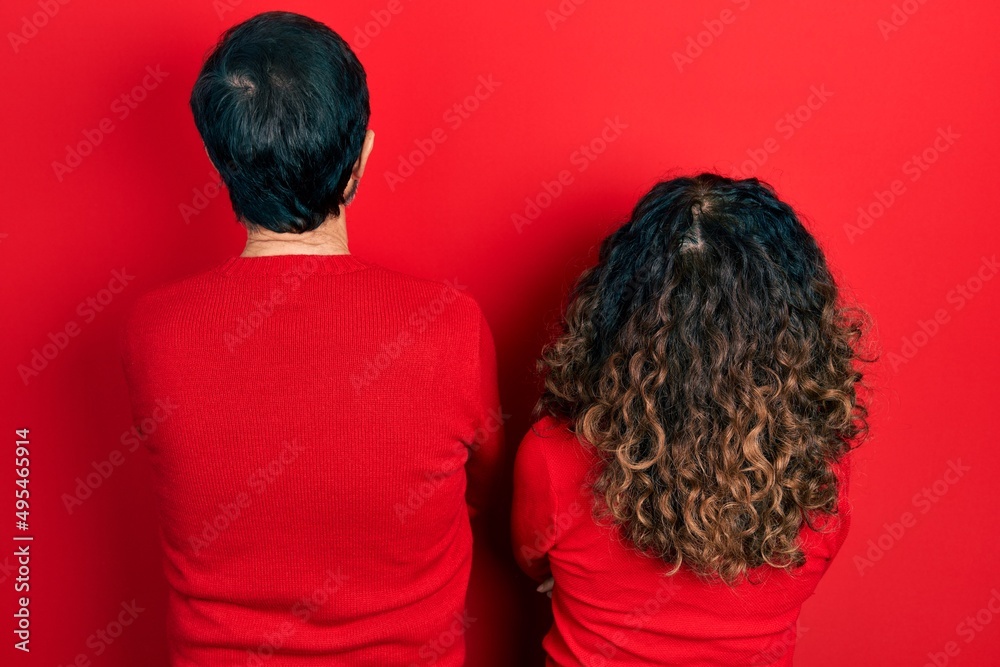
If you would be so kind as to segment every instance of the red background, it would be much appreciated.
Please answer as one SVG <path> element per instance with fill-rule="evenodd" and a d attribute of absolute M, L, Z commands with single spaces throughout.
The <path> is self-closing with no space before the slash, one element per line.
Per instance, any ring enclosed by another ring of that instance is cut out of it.
<path fill-rule="evenodd" d="M 5 167 L 0 259 L 3 268 L 2 427 L 0 540 L 13 536 L 14 428 L 31 428 L 34 556 L 31 575 L 32 651 L 29 658 L 12 649 L 13 576 L 1 568 L 3 664 L 69 665 L 81 653 L 99 666 L 164 665 L 163 585 L 145 452 L 134 452 L 70 515 L 61 498 L 117 448 L 130 420 L 114 339 L 131 300 L 148 288 L 199 270 L 240 251 L 243 237 L 224 194 L 200 200 L 194 189 L 211 189 L 212 173 L 187 109 L 187 98 L 204 54 L 224 28 L 259 11 L 278 8 L 304 12 L 331 25 L 356 47 L 369 75 L 376 145 L 364 183 L 348 217 L 353 252 L 400 271 L 459 282 L 482 304 L 496 337 L 512 455 L 536 395 L 533 362 L 572 279 L 593 257 L 594 246 L 657 179 L 705 169 L 763 177 L 804 214 L 846 287 L 874 316 L 884 357 L 874 373 L 873 439 L 863 448 L 853 495 L 856 511 L 851 538 L 803 613 L 797 665 L 912 665 L 989 665 L 1000 661 L 1000 621 L 986 606 L 999 584 L 995 491 L 998 279 L 981 262 L 997 253 L 998 59 L 996 2 L 953 0 L 814 3 L 716 0 L 694 3 L 568 1 L 542 0 L 490 3 L 366 0 L 352 3 L 183 0 L 163 3 L 8 0 L 0 10 Z M 545 627 L 544 604 L 501 548 L 479 560 L 474 578 L 470 665 L 523 665 Z M 134 599 L 146 611 L 100 656 L 87 639 Z M 72 322 L 80 329 L 27 385 L 16 370 Z M 446 139 L 393 189 L 385 177 L 439 127 Z M 513 218 L 565 169 L 573 179 L 519 231 Z M 443 114 L 475 92 L 481 75 L 500 83 L 457 128 Z M 148 65 L 168 74 L 122 119 L 118 98 L 142 82 Z M 573 153 L 599 137 L 608 117 L 628 126 L 592 162 Z M 88 307 L 121 268 L 135 277 L 97 313 Z M 71 172 L 57 175 L 54 165 L 88 137 L 101 139 Z M 366 44 L 357 36 L 376 11 L 384 22 Z M 855 226 L 860 206 L 873 211 L 867 230 Z M 957 460 L 969 468 L 959 479 L 946 471 Z M 204 207 L 185 220 L 181 205 Z M 926 151 L 926 171 L 911 161 Z M 112 131 L 94 131 L 108 117 Z"/>

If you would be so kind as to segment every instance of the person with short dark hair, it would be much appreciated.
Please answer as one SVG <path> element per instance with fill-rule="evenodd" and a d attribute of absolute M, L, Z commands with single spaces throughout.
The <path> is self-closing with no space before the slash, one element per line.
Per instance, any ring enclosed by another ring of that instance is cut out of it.
<path fill-rule="evenodd" d="M 561 334 L 543 353 L 544 392 L 536 408 L 539 420 L 523 441 L 516 457 L 512 535 L 519 565 L 551 592 L 554 622 L 543 643 L 550 665 L 791 665 L 800 610 L 844 543 L 850 522 L 850 453 L 867 431 L 867 410 L 857 392 L 866 355 L 861 342 L 865 314 L 844 303 L 819 246 L 790 207 L 762 182 L 704 174 L 661 182 L 639 201 L 629 220 L 602 243 L 597 264 L 579 277 L 566 311 Z"/>
<path fill-rule="evenodd" d="M 464 637 L 470 623 L 464 609 L 472 557 L 470 514 L 482 511 L 492 493 L 502 437 L 493 342 L 485 317 L 461 285 L 420 280 L 383 269 L 348 252 L 345 210 L 357 190 L 373 145 L 365 71 L 345 42 L 324 24 L 289 12 L 267 12 L 227 30 L 207 59 L 190 96 L 195 122 L 248 236 L 244 252 L 201 274 L 152 291 L 138 299 L 125 325 L 123 353 L 134 418 L 153 460 L 169 599 L 171 665 L 178 666 L 236 665 L 280 667 L 434 664 L 456 666 L 464 663 Z M 173 408 L 162 420 L 150 420 L 164 400 Z"/>

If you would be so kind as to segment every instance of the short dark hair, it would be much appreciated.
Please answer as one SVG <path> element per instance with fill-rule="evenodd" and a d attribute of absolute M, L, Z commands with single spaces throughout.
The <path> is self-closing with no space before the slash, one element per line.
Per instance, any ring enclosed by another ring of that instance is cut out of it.
<path fill-rule="evenodd" d="M 354 164 L 361 153 L 370 113 L 365 70 L 346 42 L 326 25 L 297 13 L 264 12 L 228 29 L 207 58 L 191 93 L 190 104 L 196 125 L 211 158 L 226 185 L 236 215 L 245 225 L 285 233 L 301 233 L 315 229 L 331 214 L 339 214 Z"/>

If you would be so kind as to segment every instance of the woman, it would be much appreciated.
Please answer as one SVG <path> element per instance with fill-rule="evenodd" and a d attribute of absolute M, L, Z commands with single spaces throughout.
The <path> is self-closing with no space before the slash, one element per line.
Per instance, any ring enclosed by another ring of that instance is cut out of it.
<path fill-rule="evenodd" d="M 513 529 L 516 554 L 523 569 L 540 581 L 551 576 L 554 623 L 543 643 L 550 665 L 789 665 L 798 634 L 798 614 L 847 536 L 850 515 L 847 497 L 851 449 L 866 432 L 866 409 L 858 397 L 861 319 L 842 304 L 821 250 L 790 207 L 756 179 L 737 181 L 711 174 L 659 183 L 638 204 L 628 222 L 602 242 L 598 263 L 581 276 L 571 296 L 560 337 L 543 353 L 544 392 L 536 408 L 540 420 L 525 438 L 516 459 Z"/>

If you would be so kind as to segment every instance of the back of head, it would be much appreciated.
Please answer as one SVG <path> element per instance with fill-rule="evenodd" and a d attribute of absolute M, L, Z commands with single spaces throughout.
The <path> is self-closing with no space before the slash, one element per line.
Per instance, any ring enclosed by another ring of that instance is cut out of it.
<path fill-rule="evenodd" d="M 244 224 L 277 232 L 301 233 L 315 229 L 330 215 L 336 215 L 351 193 L 345 193 L 354 164 L 361 153 L 370 112 L 365 71 L 345 41 L 325 25 L 304 16 L 286 12 L 265 12 L 227 30 L 207 59 L 192 92 L 190 102 L 196 124 L 210 156 L 227 187 L 235 213 Z"/>
<path fill-rule="evenodd" d="M 866 411 L 854 392 L 862 377 L 855 364 L 862 325 L 839 300 L 837 287 L 819 247 L 789 206 L 756 179 L 738 181 L 711 174 L 659 183 L 636 206 L 630 220 L 602 243 L 598 264 L 581 276 L 571 297 L 561 337 L 546 349 L 541 364 L 546 384 L 538 411 L 568 420 L 581 438 L 595 446 L 605 462 L 594 487 L 604 511 L 637 550 L 730 582 L 761 564 L 789 569 L 804 562 L 797 538 L 802 524 L 818 514 L 836 514 L 838 487 L 833 465 L 865 430 Z"/>

